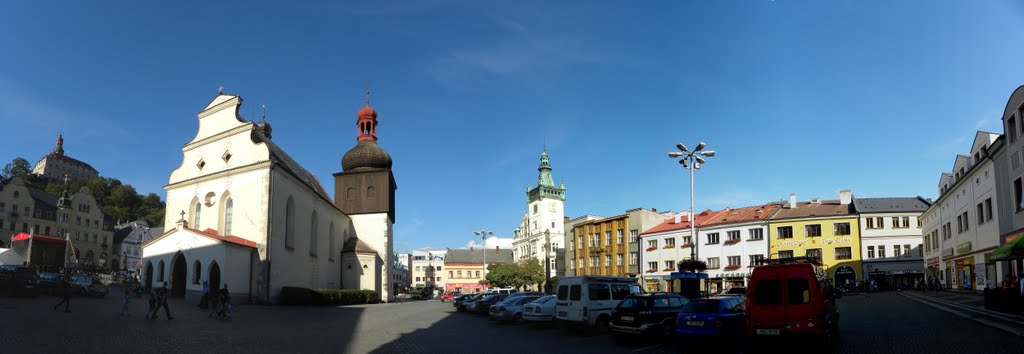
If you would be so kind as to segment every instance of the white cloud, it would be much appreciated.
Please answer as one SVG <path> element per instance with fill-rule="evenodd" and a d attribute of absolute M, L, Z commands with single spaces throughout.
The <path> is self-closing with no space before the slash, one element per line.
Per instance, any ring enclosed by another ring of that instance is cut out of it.
<path fill-rule="evenodd" d="M 493 237 L 486 239 L 486 249 L 492 249 L 496 247 L 500 247 L 502 249 L 512 249 L 513 242 L 513 238 L 506 238 Z M 481 247 L 481 243 L 476 242 L 475 240 L 470 240 L 464 248 L 475 248 L 477 249 Z"/>

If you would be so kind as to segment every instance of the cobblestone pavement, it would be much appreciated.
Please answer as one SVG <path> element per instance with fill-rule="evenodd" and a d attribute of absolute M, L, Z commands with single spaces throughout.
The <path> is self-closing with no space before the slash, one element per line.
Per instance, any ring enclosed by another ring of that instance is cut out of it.
<path fill-rule="evenodd" d="M 207 313 L 178 299 L 170 302 L 174 319 L 144 320 L 144 299 L 133 298 L 131 318 L 119 318 L 120 304 L 117 295 L 101 299 L 72 298 L 72 313 L 51 310 L 60 299 L 46 296 L 31 299 L 0 296 L 0 353 L 122 353 L 155 352 L 168 353 L 210 351 L 217 352 L 281 353 L 573 353 L 665 353 L 673 351 L 669 341 L 636 343 L 620 346 L 608 335 L 493 323 L 485 317 L 454 312 L 450 304 L 433 301 L 323 308 L 239 305 L 232 320 L 207 319 Z M 947 313 L 892 292 L 844 297 L 840 302 L 842 316 L 840 353 L 908 352 L 919 353 L 1021 352 L 1024 341 L 1020 337 Z M 701 348 L 700 352 L 728 352 L 720 342 L 712 348 Z M 785 343 L 788 349 L 814 349 L 801 342 Z M 739 351 L 758 352 L 768 348 L 743 348 L 740 343 Z"/>

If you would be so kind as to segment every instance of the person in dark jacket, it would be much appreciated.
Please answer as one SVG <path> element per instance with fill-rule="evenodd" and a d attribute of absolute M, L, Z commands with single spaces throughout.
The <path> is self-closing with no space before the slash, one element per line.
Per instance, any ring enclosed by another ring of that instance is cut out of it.
<path fill-rule="evenodd" d="M 56 310 L 62 303 L 65 307 L 65 312 L 68 313 L 72 312 L 69 310 L 71 290 L 70 287 L 70 274 L 65 274 L 61 281 L 60 286 L 60 292 L 62 297 L 62 301 L 53 306 L 53 309 Z"/>
<path fill-rule="evenodd" d="M 157 298 L 157 302 L 158 310 L 161 306 L 164 310 L 168 320 L 172 320 L 175 318 L 171 315 L 167 301 L 167 282 L 164 282 L 160 288 L 156 289 Z"/>

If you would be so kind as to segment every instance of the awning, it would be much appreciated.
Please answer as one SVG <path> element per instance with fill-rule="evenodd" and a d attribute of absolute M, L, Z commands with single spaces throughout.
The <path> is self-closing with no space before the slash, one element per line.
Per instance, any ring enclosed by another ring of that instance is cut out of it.
<path fill-rule="evenodd" d="M 30 237 L 36 241 L 59 243 L 63 244 L 67 242 L 63 239 L 58 237 L 47 236 L 41 235 L 31 235 L 27 233 L 20 233 L 11 238 L 11 242 L 28 241 Z"/>
<path fill-rule="evenodd" d="M 1016 237 L 1011 241 L 990 252 L 985 255 L 987 262 L 1008 260 L 1024 258 L 1024 237 Z"/>
<path fill-rule="evenodd" d="M 680 272 L 674 272 L 670 274 L 670 279 L 708 279 L 708 273 Z"/>

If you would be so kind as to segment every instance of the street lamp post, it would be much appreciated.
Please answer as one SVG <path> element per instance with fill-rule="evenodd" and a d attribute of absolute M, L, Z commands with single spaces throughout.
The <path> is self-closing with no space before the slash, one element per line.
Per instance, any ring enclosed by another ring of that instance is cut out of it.
<path fill-rule="evenodd" d="M 493 231 L 482 230 L 480 231 L 475 231 L 474 234 L 481 237 L 482 241 L 483 263 L 483 279 L 481 280 L 486 280 L 487 272 L 487 268 L 486 257 L 487 249 L 486 240 L 488 235 L 493 235 Z"/>
<path fill-rule="evenodd" d="M 716 155 L 714 150 L 702 151 L 706 145 L 704 142 L 700 142 L 693 151 L 688 150 L 686 146 L 681 143 L 677 143 L 678 152 L 668 152 L 669 158 L 676 158 L 683 157 L 678 161 L 683 167 L 689 171 L 690 177 L 690 221 L 691 241 L 693 245 L 691 248 L 691 260 L 696 260 L 698 243 L 699 244 L 695 230 L 694 185 L 694 172 L 700 168 L 706 161 L 704 157 L 712 157 Z"/>

